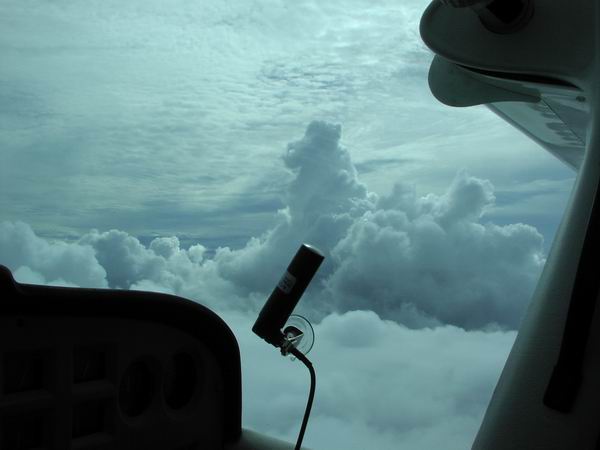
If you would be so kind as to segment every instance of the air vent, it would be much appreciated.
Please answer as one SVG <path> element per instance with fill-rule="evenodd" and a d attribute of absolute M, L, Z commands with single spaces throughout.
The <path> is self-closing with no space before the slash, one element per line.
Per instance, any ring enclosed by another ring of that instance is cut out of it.
<path fill-rule="evenodd" d="M 191 402 L 198 387 L 203 381 L 203 371 L 200 369 L 198 361 L 190 353 L 184 352 L 180 352 L 173 355 L 166 369 L 163 390 L 166 404 L 171 408 L 175 410 L 180 410 L 187 406 Z"/>
<path fill-rule="evenodd" d="M 144 359 L 140 359 L 129 365 L 124 372 L 119 385 L 119 407 L 123 414 L 128 417 L 137 417 L 147 410 L 151 403 L 154 397 L 156 389 L 156 379 L 155 372 L 148 361 Z"/>
<path fill-rule="evenodd" d="M 47 388 L 48 357 L 43 350 L 35 350 L 33 351 L 26 351 L 6 353 L 3 358 L 3 366 L 4 370 L 3 377 L 3 392 L 6 394 L 21 393 L 29 391 L 41 390 Z"/>
<path fill-rule="evenodd" d="M 107 365 L 107 352 L 105 348 L 101 346 L 87 346 L 75 348 L 73 354 L 73 383 L 79 383 L 106 379 Z"/>
<path fill-rule="evenodd" d="M 48 421 L 48 416 L 39 412 L 21 415 L 6 417 L 0 422 L 1 440 L 0 448 L 3 450 L 36 450 L 49 449 L 50 445 Z"/>

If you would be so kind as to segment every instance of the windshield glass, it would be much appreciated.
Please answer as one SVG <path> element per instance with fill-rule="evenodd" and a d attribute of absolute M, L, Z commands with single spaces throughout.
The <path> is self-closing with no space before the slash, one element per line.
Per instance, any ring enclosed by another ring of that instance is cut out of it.
<path fill-rule="evenodd" d="M 543 265 L 574 179 L 574 172 L 483 107 L 454 109 L 438 104 L 427 88 L 427 73 L 432 57 L 418 36 L 418 21 L 428 1 L 304 1 L 242 0 L 229 2 L 173 0 L 73 1 L 3 1 L 0 5 L 0 146 L 0 263 L 9 267 L 18 281 L 27 283 L 163 291 L 196 300 L 218 312 L 235 332 L 241 347 L 244 387 L 244 426 L 293 442 L 307 395 L 303 375 L 249 331 L 257 313 L 302 241 L 318 246 L 327 258 L 297 310 L 315 325 L 316 343 L 311 355 L 321 380 L 304 445 L 316 449 L 462 449 L 470 447 Z M 281 373 L 281 380 L 274 384 L 271 373 Z"/>

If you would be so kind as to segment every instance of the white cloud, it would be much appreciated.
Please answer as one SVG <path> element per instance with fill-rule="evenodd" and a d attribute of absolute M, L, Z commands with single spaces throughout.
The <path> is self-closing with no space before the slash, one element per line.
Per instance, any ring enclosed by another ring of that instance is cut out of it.
<path fill-rule="evenodd" d="M 489 182 L 471 177 L 464 172 L 459 174 L 445 194 L 439 197 L 434 195 L 416 199 L 413 190 L 397 188 L 391 196 L 380 203 L 384 205 L 395 205 L 390 209 L 379 209 L 365 214 L 351 226 L 346 236 L 338 242 L 331 252 L 339 267 L 327 282 L 338 308 L 342 305 L 372 309 L 386 317 L 414 326 L 439 322 L 452 324 L 468 328 L 481 328 L 494 322 L 515 329 L 545 261 L 542 237 L 533 227 L 521 224 L 498 226 L 491 223 L 480 223 L 482 212 L 493 200 L 492 188 Z"/>
<path fill-rule="evenodd" d="M 200 244 L 184 250 L 176 237 L 155 238 L 146 248 L 137 238 L 122 231 L 90 231 L 75 243 L 47 242 L 34 235 L 27 225 L 4 223 L 3 258 L 13 270 L 25 265 L 50 281 L 60 278 L 70 283 L 118 288 L 141 288 L 164 291 L 197 299 L 215 308 L 254 309 L 270 291 L 300 243 L 307 241 L 320 247 L 329 257 L 301 308 L 318 318 L 332 312 L 371 309 L 382 317 L 417 328 L 445 323 L 475 329 L 493 326 L 516 327 L 544 263 L 543 238 L 533 227 L 519 223 L 502 226 L 482 221 L 485 211 L 494 204 L 492 183 L 460 172 L 444 194 L 418 197 L 411 186 L 397 184 L 390 195 L 380 198 L 360 182 L 348 151 L 340 145 L 341 127 L 323 122 L 312 122 L 301 139 L 288 145 L 282 161 L 294 173 L 286 194 L 287 207 L 280 211 L 275 225 L 261 236 L 253 238 L 242 249 L 219 248 L 212 258 L 205 258 L 205 248 Z"/>
<path fill-rule="evenodd" d="M 56 284 L 65 284 L 92 287 L 107 287 L 106 272 L 95 256 L 94 250 L 91 246 L 59 241 L 49 242 L 36 236 L 30 226 L 21 222 L 0 222 L 0 260 L 19 275 L 23 276 L 24 281 L 41 281 Z"/>
<path fill-rule="evenodd" d="M 33 270 L 27 266 L 19 266 L 13 273 L 14 278 L 18 280 L 23 283 L 33 284 L 54 286 L 71 287 L 77 287 L 77 285 L 73 283 L 65 281 L 61 278 L 47 280 L 42 274 Z"/>
<path fill-rule="evenodd" d="M 310 357 L 317 369 L 317 395 L 306 438 L 306 445 L 315 449 L 377 450 L 440 448 L 455 450 L 469 448 L 479 425 L 485 408 L 515 336 L 514 332 L 493 332 L 467 331 L 449 326 L 430 329 L 412 330 L 390 321 L 383 321 L 372 311 L 352 311 L 341 315 L 332 314 L 315 326 L 316 342 Z M 225 315 L 226 320 L 233 328 L 240 342 L 244 375 L 244 423 L 248 426 L 291 441 L 296 438 L 308 390 L 308 373 L 300 363 L 282 359 L 276 350 L 251 334 L 251 318 L 241 315 Z"/>
<path fill-rule="evenodd" d="M 253 292 L 272 286 L 281 269 L 302 239 L 316 244 L 330 256 L 320 275 L 326 289 L 303 302 L 322 312 L 372 309 L 382 316 L 416 327 L 445 323 L 471 328 L 479 328 L 496 324 L 511 328 L 516 327 L 545 261 L 542 236 L 532 227 L 520 223 L 501 226 L 482 222 L 483 213 L 494 203 L 492 184 L 460 172 L 445 194 L 417 197 L 413 188 L 398 184 L 389 196 L 381 197 L 369 192 L 359 180 L 349 154 L 339 143 L 340 128 L 329 124 L 312 122 L 302 140 L 289 144 L 283 161 L 296 173 L 288 191 L 288 207 L 277 226 L 239 251 L 221 250 L 215 257 L 222 275 Z"/>

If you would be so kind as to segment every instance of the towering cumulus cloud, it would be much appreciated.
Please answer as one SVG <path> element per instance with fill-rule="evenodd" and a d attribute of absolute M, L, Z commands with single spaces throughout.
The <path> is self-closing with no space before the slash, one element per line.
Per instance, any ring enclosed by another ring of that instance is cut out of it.
<path fill-rule="evenodd" d="M 432 195 L 417 199 L 412 189 L 397 185 L 389 197 L 380 199 L 376 207 L 362 215 L 360 219 L 353 222 L 346 234 L 333 248 L 332 253 L 338 268 L 326 282 L 338 308 L 345 304 L 360 309 L 372 309 L 384 316 L 416 328 L 437 323 L 448 323 L 471 329 L 484 327 L 495 322 L 511 328 L 516 327 L 523 309 L 544 263 L 541 235 L 532 227 L 521 224 L 498 226 L 490 223 L 480 224 L 479 220 L 484 210 L 494 200 L 491 183 L 468 176 L 464 171 L 458 174 L 446 193 L 440 197 Z"/>
<path fill-rule="evenodd" d="M 43 241 L 25 224 L 2 223 L 0 239 L 1 260 L 26 281 L 45 281 L 87 286 L 153 289 L 191 297 L 218 309 L 254 310 L 274 284 L 290 257 L 301 242 L 308 241 L 323 249 L 329 257 L 303 307 L 318 318 L 330 313 L 362 309 L 374 311 L 380 316 L 414 328 L 450 323 L 470 330 L 497 325 L 506 328 L 515 328 L 544 263 L 541 235 L 531 226 L 520 224 L 500 226 L 482 221 L 485 210 L 495 202 L 491 183 L 460 172 L 443 195 L 417 196 L 414 187 L 397 184 L 388 196 L 378 197 L 360 182 L 349 153 L 340 144 L 341 126 L 317 121 L 310 123 L 302 139 L 289 144 L 283 156 L 284 164 L 294 175 L 285 194 L 287 207 L 279 212 L 275 224 L 262 235 L 252 238 L 242 249 L 218 248 L 213 257 L 207 258 L 201 243 L 183 250 L 176 237 L 157 238 L 146 247 L 135 237 L 121 231 L 92 231 L 73 243 Z"/>
<path fill-rule="evenodd" d="M 242 351 L 245 425 L 292 441 L 296 435 L 306 393 L 306 374 L 279 356 L 249 332 L 255 315 L 301 242 L 312 242 L 324 251 L 328 258 L 299 307 L 314 321 L 318 342 L 312 355 L 319 372 L 320 386 L 306 444 L 314 449 L 415 449 L 430 448 L 461 449 L 469 447 L 515 334 L 516 327 L 544 263 L 541 235 L 533 227 L 522 224 L 498 225 L 485 221 L 485 211 L 495 202 L 492 184 L 461 171 L 443 194 L 418 196 L 415 187 L 397 183 L 387 197 L 375 195 L 361 182 L 347 150 L 340 145 L 341 126 L 312 121 L 301 139 L 289 144 L 282 158 L 291 180 L 284 195 L 286 207 L 278 211 L 273 226 L 238 249 L 223 247 L 208 251 L 201 242 L 183 249 L 177 237 L 160 237 L 143 246 L 139 239 L 119 230 L 91 231 L 74 242 L 41 239 L 25 223 L 0 223 L 0 263 L 10 266 L 18 280 L 25 282 L 164 291 L 195 299 L 218 311 L 235 331 Z"/>

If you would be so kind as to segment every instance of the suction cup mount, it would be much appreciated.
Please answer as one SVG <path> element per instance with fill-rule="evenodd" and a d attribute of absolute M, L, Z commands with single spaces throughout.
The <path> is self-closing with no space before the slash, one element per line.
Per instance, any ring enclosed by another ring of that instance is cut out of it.
<path fill-rule="evenodd" d="M 305 355 L 309 353 L 313 346 L 315 337 L 313 327 L 307 319 L 299 315 L 291 315 L 283 329 L 284 341 L 281 347 L 281 353 L 285 356 L 294 348 Z"/>

